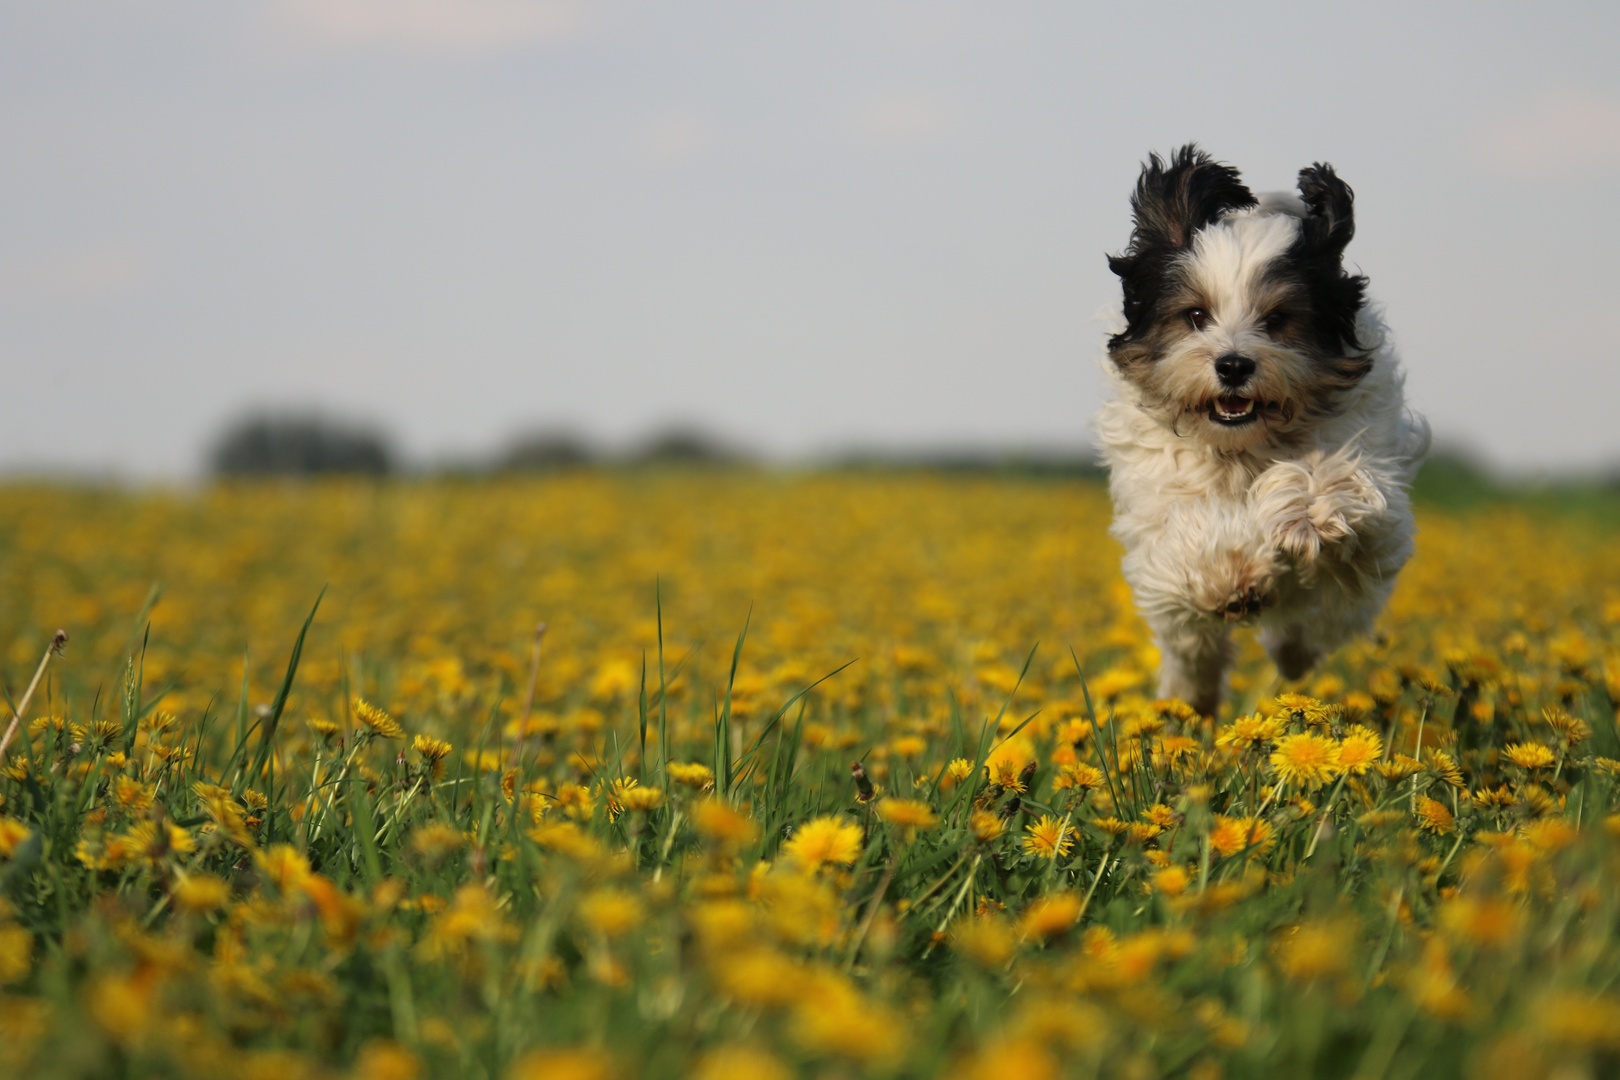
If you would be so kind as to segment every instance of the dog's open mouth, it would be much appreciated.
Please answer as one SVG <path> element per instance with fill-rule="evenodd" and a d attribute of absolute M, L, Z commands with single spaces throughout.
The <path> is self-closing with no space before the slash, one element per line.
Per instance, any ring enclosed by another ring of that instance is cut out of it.
<path fill-rule="evenodd" d="M 1212 419 L 1219 423 L 1231 426 L 1239 426 L 1252 422 L 1258 418 L 1260 412 L 1257 401 L 1251 398 L 1227 395 L 1215 397 L 1210 406 L 1210 414 Z"/>

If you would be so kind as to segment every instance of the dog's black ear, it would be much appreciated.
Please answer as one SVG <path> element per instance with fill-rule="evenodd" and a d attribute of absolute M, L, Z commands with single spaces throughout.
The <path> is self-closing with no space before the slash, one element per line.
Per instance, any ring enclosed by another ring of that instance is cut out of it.
<path fill-rule="evenodd" d="M 1336 173 L 1330 164 L 1316 163 L 1301 170 L 1298 177 L 1298 190 L 1309 211 L 1303 230 L 1304 237 L 1311 246 L 1337 259 L 1354 236 L 1353 191 Z"/>
<path fill-rule="evenodd" d="M 1109 267 L 1121 280 L 1127 330 L 1110 340 L 1117 362 L 1123 362 L 1119 347 L 1141 334 L 1167 284 L 1166 277 L 1175 257 L 1190 246 L 1195 233 L 1231 210 L 1253 207 L 1257 201 L 1241 180 L 1237 170 L 1217 162 L 1191 142 L 1173 152 L 1168 162 L 1154 153 L 1144 165 L 1131 199 L 1134 229 L 1125 252 L 1108 258 Z"/>
<path fill-rule="evenodd" d="M 1344 250 L 1354 236 L 1353 191 L 1328 164 L 1318 163 L 1299 171 L 1298 189 L 1308 209 L 1293 253 L 1312 298 L 1314 328 L 1319 348 L 1333 352 L 1362 349 L 1357 333 L 1357 318 L 1365 303 L 1366 276 L 1348 274 L 1341 263 Z"/>
<path fill-rule="evenodd" d="M 1218 163 L 1191 142 L 1173 152 L 1168 162 L 1153 153 L 1144 165 L 1131 201 L 1135 226 L 1127 256 L 1155 249 L 1186 249 L 1196 231 L 1214 222 L 1225 212 L 1254 206 L 1257 202 L 1234 168 Z"/>

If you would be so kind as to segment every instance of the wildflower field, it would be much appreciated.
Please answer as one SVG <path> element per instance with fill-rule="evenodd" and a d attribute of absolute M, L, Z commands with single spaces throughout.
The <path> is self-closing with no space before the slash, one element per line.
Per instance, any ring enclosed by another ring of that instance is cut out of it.
<path fill-rule="evenodd" d="M 1250 639 L 1220 717 L 1154 698 L 1155 652 L 1120 580 L 1105 494 L 1089 482 L 917 474 L 645 470 L 508 481 L 222 485 L 187 494 L 18 485 L 0 487 L 0 682 L 17 725 L 0 776 L 0 1074 L 32 1077 L 395 1078 L 780 1080 L 790 1077 L 1356 1077 L 1600 1077 L 1620 1074 L 1620 534 L 1596 517 L 1502 504 L 1421 515 L 1419 548 L 1374 639 L 1344 650 L 1302 685 L 1284 685 Z"/>

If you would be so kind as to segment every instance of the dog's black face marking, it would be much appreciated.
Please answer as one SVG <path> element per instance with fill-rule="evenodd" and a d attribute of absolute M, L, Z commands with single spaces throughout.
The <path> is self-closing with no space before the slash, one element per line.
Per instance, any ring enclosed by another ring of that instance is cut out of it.
<path fill-rule="evenodd" d="M 1190 247 L 1194 233 L 1217 220 L 1224 213 L 1257 205 L 1236 169 L 1218 163 L 1191 142 L 1173 152 L 1168 163 L 1153 153 L 1144 165 L 1131 199 L 1134 227 L 1130 242 L 1123 254 L 1109 257 L 1109 267 L 1122 281 L 1127 329 L 1110 340 L 1111 349 L 1140 338 L 1149 326 L 1163 317 L 1163 304 L 1172 292 L 1170 279 L 1175 260 Z"/>

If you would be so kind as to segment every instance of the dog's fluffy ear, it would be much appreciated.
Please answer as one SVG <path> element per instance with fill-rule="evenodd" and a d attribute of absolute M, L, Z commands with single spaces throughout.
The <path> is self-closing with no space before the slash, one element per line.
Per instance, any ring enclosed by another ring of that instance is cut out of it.
<path fill-rule="evenodd" d="M 1356 330 L 1357 317 L 1365 302 L 1366 277 L 1347 273 L 1341 264 L 1344 251 L 1354 235 L 1353 192 L 1329 164 L 1317 163 L 1299 171 L 1298 189 L 1308 209 L 1293 253 L 1311 294 L 1318 347 L 1331 351 L 1361 349 Z M 1366 372 L 1363 365 L 1355 374 L 1355 379 Z"/>
<path fill-rule="evenodd" d="M 1301 170 L 1298 177 L 1298 189 L 1309 212 L 1302 229 L 1309 246 L 1338 259 L 1354 235 L 1353 191 L 1336 173 L 1330 164 L 1316 163 Z"/>
<path fill-rule="evenodd" d="M 1182 250 L 1190 246 L 1194 233 L 1218 219 L 1225 212 L 1254 206 L 1257 200 L 1241 180 L 1237 169 L 1216 162 L 1195 144 L 1190 143 L 1173 152 L 1168 163 L 1154 153 L 1144 165 L 1131 200 L 1134 222 L 1134 231 L 1125 258 L 1155 250 Z"/>
<path fill-rule="evenodd" d="M 1253 207 L 1257 200 L 1241 181 L 1238 171 L 1217 162 L 1192 142 L 1172 153 L 1168 162 L 1153 153 L 1144 165 L 1131 200 L 1134 223 L 1132 238 L 1123 254 L 1108 257 L 1109 268 L 1121 279 L 1127 330 L 1110 340 L 1116 362 L 1124 366 L 1128 359 L 1118 348 L 1139 336 L 1165 286 L 1165 275 L 1174 258 L 1191 245 L 1195 233 L 1231 210 Z"/>

